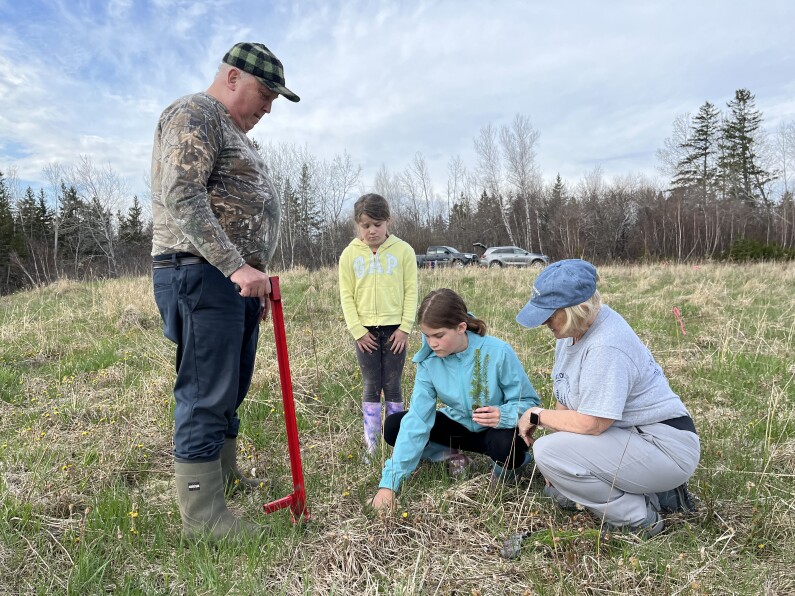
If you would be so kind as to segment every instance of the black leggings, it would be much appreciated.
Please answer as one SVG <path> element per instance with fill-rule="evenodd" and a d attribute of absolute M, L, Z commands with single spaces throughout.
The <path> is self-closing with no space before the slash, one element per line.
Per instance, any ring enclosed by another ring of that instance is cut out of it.
<path fill-rule="evenodd" d="M 519 435 L 517 428 L 489 428 L 478 432 L 472 431 L 437 410 L 434 424 L 431 430 L 429 440 L 444 446 L 487 455 L 497 463 L 507 469 L 513 469 L 522 464 L 528 448 Z M 385 440 L 389 445 L 394 446 L 399 432 L 402 419 L 408 412 L 404 411 L 393 414 L 385 419 L 383 435 Z"/>
<path fill-rule="evenodd" d="M 370 353 L 364 352 L 355 344 L 357 359 L 362 373 L 363 385 L 363 401 L 380 403 L 382 390 L 386 401 L 402 403 L 401 379 L 406 357 L 406 348 L 399 354 L 394 354 L 388 341 L 389 337 L 398 329 L 398 325 L 375 327 L 365 327 L 376 337 L 379 347 Z"/>

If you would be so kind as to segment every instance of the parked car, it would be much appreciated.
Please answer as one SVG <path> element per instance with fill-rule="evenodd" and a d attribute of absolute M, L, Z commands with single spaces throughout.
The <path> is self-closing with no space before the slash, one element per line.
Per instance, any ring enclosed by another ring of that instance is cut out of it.
<path fill-rule="evenodd" d="M 523 266 L 537 268 L 544 268 L 549 262 L 549 257 L 543 254 L 539 253 L 530 252 L 515 246 L 499 246 L 487 248 L 480 260 L 481 266 L 493 267 L 514 266 Z"/>
<path fill-rule="evenodd" d="M 470 264 L 478 264 L 479 260 L 478 255 L 471 253 L 463 253 L 449 246 L 429 246 L 424 255 L 420 254 L 416 255 L 417 262 L 417 266 L 421 268 L 426 267 L 453 266 L 461 268 Z"/>

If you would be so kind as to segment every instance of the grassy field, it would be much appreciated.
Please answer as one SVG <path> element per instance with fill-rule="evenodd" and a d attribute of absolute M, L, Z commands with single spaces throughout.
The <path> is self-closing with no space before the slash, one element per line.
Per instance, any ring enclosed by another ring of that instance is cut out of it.
<path fill-rule="evenodd" d="M 264 324 L 253 386 L 242 414 L 241 442 L 248 470 L 267 471 L 271 485 L 260 494 L 233 497 L 231 507 L 264 527 L 263 539 L 255 543 L 215 546 L 183 544 L 174 493 L 171 455 L 173 347 L 162 335 L 148 277 L 82 284 L 66 282 L 0 299 L 0 593 L 5 594 L 660 594 L 795 594 L 795 267 L 785 264 L 602 267 L 600 287 L 607 302 L 626 317 L 656 356 L 694 416 L 702 438 L 702 462 L 690 486 L 701 504 L 696 515 L 667 515 L 667 531 L 647 543 L 626 536 L 600 541 L 597 521 L 586 514 L 563 514 L 541 495 L 538 475 L 495 491 L 488 490 L 488 463 L 481 458 L 467 478 L 454 480 L 440 466 L 423 464 L 401 492 L 399 511 L 383 519 L 368 514 L 363 505 L 376 489 L 382 460 L 367 465 L 362 458 L 359 372 L 338 304 L 336 271 L 290 271 L 280 275 L 311 519 L 304 526 L 294 526 L 285 510 L 264 516 L 261 504 L 292 492 L 271 324 Z M 527 298 L 535 272 L 467 269 L 420 272 L 420 296 L 440 286 L 460 291 L 472 311 L 491 325 L 490 332 L 512 343 L 546 406 L 550 404 L 553 339 L 546 330 L 524 330 L 513 319 Z M 519 559 L 509 561 L 498 556 L 503 540 L 517 531 L 534 531 Z M 414 372 L 409 363 L 404 374 L 404 392 L 409 396 Z M 686 335 L 672 313 L 674 306 L 682 312 Z M 420 345 L 417 332 L 411 338 L 411 354 Z"/>

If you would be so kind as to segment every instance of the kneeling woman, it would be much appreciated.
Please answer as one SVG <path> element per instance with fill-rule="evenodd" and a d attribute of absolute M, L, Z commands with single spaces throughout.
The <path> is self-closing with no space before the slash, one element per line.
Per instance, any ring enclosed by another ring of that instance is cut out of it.
<path fill-rule="evenodd" d="M 486 334 L 486 323 L 469 314 L 462 298 L 452 290 L 440 289 L 428 294 L 419 307 L 418 319 L 424 338 L 423 345 L 412 360 L 418 365 L 409 411 L 390 415 L 385 422 L 384 439 L 395 448 L 392 457 L 385 464 L 377 493 L 370 503 L 377 509 L 386 509 L 393 506 L 396 492 L 405 478 L 414 470 L 422 457 L 432 459 L 441 450 L 457 449 L 488 455 L 494 462 L 494 479 L 515 474 L 516 469 L 527 465 L 530 459 L 526 445 L 518 433 L 517 422 L 527 408 L 539 404 L 539 399 L 513 349 L 505 342 Z M 437 411 L 437 400 L 447 406 Z"/>
<path fill-rule="evenodd" d="M 659 511 L 692 509 L 685 483 L 696 469 L 700 456 L 700 443 L 692 420 L 680 397 L 674 392 L 652 354 L 622 317 L 603 303 L 596 288 L 597 273 L 592 264 L 575 258 L 555 263 L 544 270 L 534 284 L 531 299 L 516 317 L 517 322 L 528 328 L 546 324 L 557 340 L 552 376 L 556 407 L 553 411 L 533 407 L 525 413 L 519 423 L 520 433 L 532 447 L 537 467 L 546 479 L 545 493 L 566 509 L 581 504 L 606 523 L 609 529 L 630 531 L 650 538 L 665 527 Z M 537 427 L 558 431 L 533 440 L 532 435 Z"/>

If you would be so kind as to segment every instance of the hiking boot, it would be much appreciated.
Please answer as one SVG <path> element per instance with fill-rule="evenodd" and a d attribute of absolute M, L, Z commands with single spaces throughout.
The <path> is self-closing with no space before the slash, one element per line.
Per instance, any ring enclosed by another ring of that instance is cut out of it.
<path fill-rule="evenodd" d="M 647 506 L 647 516 L 645 520 L 636 526 L 615 526 L 605 523 L 601 534 L 602 539 L 607 539 L 610 533 L 615 533 L 630 534 L 645 540 L 652 538 L 660 533 L 664 530 L 665 524 L 664 520 L 657 511 L 650 506 Z"/>
<path fill-rule="evenodd" d="M 551 485 L 546 485 L 542 491 L 544 495 L 551 498 L 560 509 L 567 511 L 578 511 L 583 507 L 576 505 L 578 504 L 558 491 L 558 489 Z"/>
<path fill-rule="evenodd" d="M 675 488 L 667 491 L 655 493 L 659 501 L 660 511 L 668 513 L 673 512 L 681 512 L 690 513 L 695 512 L 697 508 L 693 499 L 687 488 L 687 482 Z"/>

